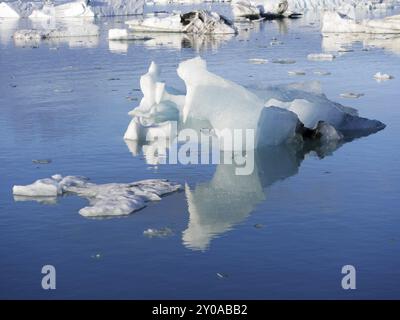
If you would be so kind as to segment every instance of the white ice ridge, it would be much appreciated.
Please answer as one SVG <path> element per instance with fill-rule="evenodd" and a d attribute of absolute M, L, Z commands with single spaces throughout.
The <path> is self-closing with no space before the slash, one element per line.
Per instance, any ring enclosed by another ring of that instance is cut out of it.
<path fill-rule="evenodd" d="M 90 205 L 79 210 L 81 216 L 92 217 L 127 215 L 146 206 L 146 202 L 153 201 L 159 201 L 163 195 L 175 192 L 181 189 L 181 185 L 162 179 L 145 180 L 129 183 L 120 183 L 98 184 L 90 183 L 87 178 L 78 176 L 67 176 L 63 177 L 58 174 L 48 178 L 38 180 L 29 185 L 21 186 L 17 185 L 13 187 L 13 192 L 14 196 L 29 197 L 34 200 L 40 200 L 44 197 L 55 197 L 65 194 L 74 194 L 87 199 Z"/>
<path fill-rule="evenodd" d="M 60 18 L 83 17 L 105 16 L 138 15 L 143 14 L 145 0 L 103 0 L 99 1 L 81 0 L 71 1 L 59 4 L 50 2 L 26 1 L 16 0 L 18 1 L 2 2 L 0 4 L 0 18 L 18 18 L 29 17 L 34 19 L 37 18 Z"/>
<path fill-rule="evenodd" d="M 343 6 L 351 6 L 357 9 L 371 10 L 378 9 L 386 9 L 391 8 L 395 5 L 398 4 L 398 0 L 288 0 L 288 4 L 289 10 L 294 11 L 300 11 L 313 10 L 324 9 L 333 10 Z"/>
<path fill-rule="evenodd" d="M 142 19 L 135 19 L 126 22 L 131 30 L 138 32 L 172 32 L 179 33 L 202 34 L 236 34 L 237 30 L 233 23 L 223 16 L 215 12 L 211 12 L 206 10 L 197 10 L 181 14 L 180 12 L 176 12 L 169 14 L 162 13 L 160 14 L 150 14 Z"/>
<path fill-rule="evenodd" d="M 358 21 L 346 15 L 336 12 L 325 12 L 322 19 L 322 33 L 356 33 L 379 34 L 400 34 L 400 15 L 390 16 L 386 17 L 382 19 L 366 19 Z"/>
<path fill-rule="evenodd" d="M 345 135 L 356 135 L 371 133 L 382 129 L 386 126 L 378 121 L 359 117 L 355 109 L 343 106 L 328 99 L 321 91 L 319 84 L 302 85 L 297 84 L 249 90 L 237 84 L 208 71 L 206 62 L 199 57 L 180 62 L 177 72 L 186 85 L 186 95 L 170 88 L 166 88 L 165 83 L 160 81 L 160 68 L 152 61 L 148 72 L 140 78 L 140 86 L 144 96 L 139 106 L 129 113 L 133 118 L 123 138 L 130 140 L 145 141 L 151 141 L 158 137 L 170 137 L 175 134 L 172 122 L 177 121 L 188 123 L 198 121 L 206 122 L 220 139 L 219 133 L 225 129 L 232 130 L 238 130 L 253 129 L 255 134 L 255 147 L 272 146 L 291 142 L 298 139 L 302 134 L 303 126 L 314 131 L 318 135 L 322 135 L 322 139 L 336 138 Z M 332 134 L 333 130 L 337 130 L 339 134 Z M 324 132 L 330 134 L 323 138 Z"/>

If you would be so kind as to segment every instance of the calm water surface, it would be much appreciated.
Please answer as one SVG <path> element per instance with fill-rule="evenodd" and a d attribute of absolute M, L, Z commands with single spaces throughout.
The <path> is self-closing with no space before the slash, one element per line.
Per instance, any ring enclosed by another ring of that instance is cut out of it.
<path fill-rule="evenodd" d="M 31 44 L 14 43 L 10 37 L 15 29 L 29 25 L 28 21 L 0 21 L 0 298 L 294 298 L 400 298 L 400 216 L 398 199 L 400 190 L 400 89 L 400 39 L 351 39 L 344 37 L 325 39 L 320 36 L 318 18 L 311 16 L 299 20 L 266 22 L 243 28 L 238 36 L 207 39 L 186 38 L 179 35 L 163 35 L 147 42 L 109 43 L 106 36 L 109 26 L 123 26 L 124 18 L 96 20 L 102 30 L 102 36 Z M 246 86 L 262 86 L 303 81 L 319 81 L 330 99 L 359 109 L 360 115 L 387 123 L 386 129 L 376 134 L 350 142 L 331 150 L 305 153 L 282 147 L 257 152 L 255 172 L 250 176 L 235 176 L 233 165 L 155 165 L 141 152 L 135 156 L 136 145 L 127 145 L 122 138 L 130 119 L 127 114 L 140 100 L 139 79 L 153 60 L 161 65 L 164 81 L 183 90 L 184 84 L 175 73 L 178 62 L 199 55 L 206 59 L 211 71 Z M 14 199 L 11 192 L 13 184 L 27 184 L 56 173 L 87 176 L 96 183 L 128 182 L 146 178 L 167 178 L 185 184 L 184 190 L 127 217 L 108 219 L 88 219 L 78 215 L 86 200 L 72 196 L 59 198 L 56 203 L 48 204 Z M 50 263 L 57 268 L 57 289 L 49 292 L 41 289 L 41 267 Z M 334 50 L 336 45 L 354 49 L 339 56 L 332 62 L 310 62 L 306 54 Z M 341 287 L 341 267 L 349 263 L 357 268 L 357 290 L 344 291 Z M 269 63 L 262 65 L 248 64 L 250 58 L 295 59 L 297 64 L 285 65 Z M 144 229 L 171 227 L 173 235 L 162 238 L 149 238 L 143 235 Z M 391 74 L 396 78 L 379 84 L 372 77 L 378 71 Z M 346 92 L 365 93 L 360 99 L 342 99 L 340 94 Z M 49 165 L 36 165 L 31 159 L 52 159 Z M 290 70 L 304 70 L 305 76 L 288 76 Z M 316 76 L 314 70 L 330 71 L 330 76 Z M 223 5 L 216 8 L 229 15 L 229 7 Z M 283 44 L 270 45 L 274 37 Z"/>

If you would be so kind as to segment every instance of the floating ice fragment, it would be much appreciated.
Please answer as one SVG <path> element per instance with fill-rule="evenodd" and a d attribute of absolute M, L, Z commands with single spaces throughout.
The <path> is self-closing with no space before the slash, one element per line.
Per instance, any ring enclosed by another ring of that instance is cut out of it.
<path fill-rule="evenodd" d="M 316 75 L 320 76 L 324 76 L 331 75 L 331 73 L 327 71 L 321 70 L 315 70 L 313 73 Z"/>
<path fill-rule="evenodd" d="M 33 159 L 32 162 L 36 164 L 48 164 L 52 162 L 52 160 L 50 159 Z"/>
<path fill-rule="evenodd" d="M 319 61 L 331 61 L 335 59 L 335 56 L 333 54 L 321 53 L 316 53 L 312 54 L 308 54 L 307 58 L 308 60 Z"/>
<path fill-rule="evenodd" d="M 18 196 L 32 197 L 32 201 L 39 197 L 54 197 L 64 194 L 74 194 L 87 199 L 90 205 L 81 209 L 79 212 L 82 216 L 93 217 L 127 215 L 144 207 L 148 201 L 156 201 L 161 200 L 161 196 L 177 191 L 182 187 L 178 184 L 160 179 L 146 180 L 129 183 L 120 183 L 98 184 L 90 183 L 86 177 L 54 175 L 50 178 L 38 180 L 30 185 L 13 187 L 13 195 Z"/>
<path fill-rule="evenodd" d="M 288 71 L 288 74 L 292 76 L 300 76 L 305 75 L 307 74 L 303 71 L 299 70 L 295 70 L 293 71 Z"/>
<path fill-rule="evenodd" d="M 343 93 L 339 95 L 344 98 L 356 99 L 361 97 L 365 95 L 363 93 L 359 93 L 347 92 L 348 93 Z"/>
<path fill-rule="evenodd" d="M 252 58 L 248 60 L 250 62 L 248 63 L 257 64 L 263 64 L 268 63 L 268 60 L 267 59 L 257 58 Z"/>
<path fill-rule="evenodd" d="M 296 61 L 291 59 L 276 59 L 272 61 L 273 63 L 278 64 L 292 64 L 296 63 Z"/>
<path fill-rule="evenodd" d="M 392 79 L 394 79 L 394 77 L 388 74 L 384 74 L 384 73 L 379 72 L 374 75 L 375 80 L 379 81 L 378 82 L 382 81 L 386 81 Z"/>
<path fill-rule="evenodd" d="M 152 229 L 150 228 L 144 231 L 143 234 L 148 237 L 150 238 L 159 237 L 165 237 L 170 236 L 174 234 L 172 230 L 172 229 L 165 227 L 166 228 L 156 229 Z"/>

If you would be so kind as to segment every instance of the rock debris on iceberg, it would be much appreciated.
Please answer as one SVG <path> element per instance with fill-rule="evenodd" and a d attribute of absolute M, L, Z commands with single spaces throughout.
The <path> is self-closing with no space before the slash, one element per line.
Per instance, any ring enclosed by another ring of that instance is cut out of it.
<path fill-rule="evenodd" d="M 291 85 L 249 90 L 240 85 L 214 74 L 207 70 L 206 61 L 198 57 L 180 63 L 177 72 L 186 85 L 186 93 L 180 93 L 174 89 L 167 88 L 164 82 L 160 82 L 160 69 L 153 61 L 148 72 L 139 79 L 143 96 L 139 106 L 129 113 L 133 117 L 124 136 L 126 140 L 149 141 L 160 135 L 169 137 L 174 134 L 172 123 L 176 121 L 184 122 L 197 121 L 208 123 L 211 130 L 219 137 L 217 133 L 225 129 L 236 130 L 253 129 L 255 134 L 255 147 L 274 146 L 297 141 L 310 137 L 326 140 L 349 138 L 365 135 L 381 130 L 386 126 L 378 121 L 359 117 L 355 109 L 343 106 L 328 99 L 321 91 L 318 85 Z"/>
<path fill-rule="evenodd" d="M 38 180 L 29 185 L 21 186 L 17 185 L 13 187 L 13 193 L 16 200 L 39 200 L 54 198 L 61 195 L 74 194 L 84 198 L 88 200 L 90 205 L 79 210 L 81 216 L 90 217 L 114 216 L 127 215 L 146 206 L 146 202 L 153 201 L 159 201 L 163 195 L 175 192 L 182 188 L 179 184 L 170 182 L 162 179 L 145 180 L 129 183 L 120 183 L 98 184 L 90 183 L 87 178 L 78 176 L 62 176 L 57 174 L 49 178 Z"/>

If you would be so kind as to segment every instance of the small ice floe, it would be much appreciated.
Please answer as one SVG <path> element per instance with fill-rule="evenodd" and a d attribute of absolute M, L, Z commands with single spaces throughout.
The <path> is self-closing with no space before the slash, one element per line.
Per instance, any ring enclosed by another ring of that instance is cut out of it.
<path fill-rule="evenodd" d="M 141 40 L 145 41 L 150 40 L 153 38 L 146 36 L 139 36 L 130 32 L 126 29 L 119 29 L 113 28 L 115 29 L 110 29 L 108 32 L 108 39 L 111 40 Z"/>
<path fill-rule="evenodd" d="M 291 71 L 288 71 L 288 74 L 291 76 L 301 76 L 306 75 L 306 72 L 301 70 L 295 70 Z"/>
<path fill-rule="evenodd" d="M 394 79 L 394 77 L 392 75 L 386 74 L 379 72 L 378 72 L 374 75 L 374 79 L 379 82 Z"/>
<path fill-rule="evenodd" d="M 224 279 L 228 278 L 228 275 L 224 273 L 217 272 L 216 274 L 219 279 Z"/>
<path fill-rule="evenodd" d="M 348 93 L 343 93 L 339 95 L 343 98 L 356 99 L 361 97 L 365 95 L 363 93 L 359 93 L 347 92 Z"/>
<path fill-rule="evenodd" d="M 254 228 L 259 229 L 264 228 L 264 225 L 259 223 L 258 223 L 254 225 Z"/>
<path fill-rule="evenodd" d="M 276 39 L 272 39 L 274 40 L 271 40 L 270 45 L 273 46 L 282 45 L 283 43 L 283 42 Z"/>
<path fill-rule="evenodd" d="M 322 33 L 357 33 L 380 34 L 396 34 L 400 33 L 400 15 L 390 16 L 386 17 L 382 19 L 366 19 L 358 21 L 352 18 L 347 15 L 336 12 L 324 12 L 322 20 Z"/>
<path fill-rule="evenodd" d="M 159 238 L 166 237 L 170 236 L 174 234 L 172 229 L 166 227 L 164 228 L 158 229 L 154 229 L 150 228 L 144 231 L 143 233 L 146 237 L 153 238 Z"/>
<path fill-rule="evenodd" d="M 332 61 L 335 59 L 335 55 L 326 53 L 314 53 L 312 54 L 308 54 L 307 58 L 308 60 L 317 61 Z"/>
<path fill-rule="evenodd" d="M 141 19 L 135 19 L 126 22 L 131 30 L 138 32 L 170 32 L 196 34 L 237 34 L 237 29 L 230 20 L 219 14 L 218 13 L 205 10 L 197 10 L 181 14 L 182 13 L 176 12 L 169 14 L 164 13 L 149 15 Z"/>
<path fill-rule="evenodd" d="M 145 180 L 129 183 L 120 183 L 98 184 L 90 183 L 87 178 L 76 176 L 62 176 L 57 174 L 45 179 L 40 179 L 29 185 L 17 185 L 13 187 L 13 195 L 16 196 L 30 197 L 34 200 L 44 197 L 55 197 L 66 194 L 74 194 L 87 199 L 90 205 L 79 210 L 79 212 L 82 216 L 89 217 L 99 217 L 127 215 L 146 206 L 146 202 L 153 201 L 160 201 L 162 196 L 180 190 L 181 185 L 160 179 Z"/>
<path fill-rule="evenodd" d="M 320 135 L 318 124 L 321 122 L 331 126 L 338 132 L 349 138 L 355 136 L 366 135 L 384 129 L 385 125 L 379 121 L 359 117 L 357 110 L 339 104 L 330 100 L 324 95 L 318 82 L 294 84 L 263 88 L 246 88 L 236 83 L 227 80 L 207 70 L 206 61 L 198 57 L 180 63 L 177 69 L 178 76 L 184 81 L 186 88 L 186 94 L 172 88 L 167 87 L 165 83 L 160 80 L 160 69 L 158 65 L 152 62 L 147 73 L 139 79 L 143 97 L 139 105 L 129 113 L 133 117 L 124 135 L 123 139 L 149 143 L 156 140 L 156 137 L 164 137 L 169 141 L 175 138 L 177 133 L 173 123 L 179 121 L 189 125 L 198 121 L 208 124 L 215 134 L 217 139 L 223 139 L 221 133 L 225 129 L 254 130 L 255 136 L 254 146 L 244 145 L 239 146 L 245 150 L 267 146 L 275 146 L 312 137 L 317 139 Z M 223 144 L 219 147 L 223 150 L 232 150 L 232 145 Z"/>
<path fill-rule="evenodd" d="M 252 58 L 248 60 L 250 62 L 248 63 L 257 64 L 264 64 L 268 63 L 268 60 L 267 59 L 259 58 Z"/>
<path fill-rule="evenodd" d="M 35 164 L 49 164 L 53 161 L 50 159 L 34 159 L 31 161 Z"/>
<path fill-rule="evenodd" d="M 315 73 L 313 74 L 320 76 L 324 76 L 331 75 L 331 73 L 327 71 L 321 70 L 316 70 L 312 72 Z"/>
<path fill-rule="evenodd" d="M 279 64 L 295 64 L 296 62 L 295 60 L 289 59 L 276 59 L 272 61 L 272 63 Z"/>

